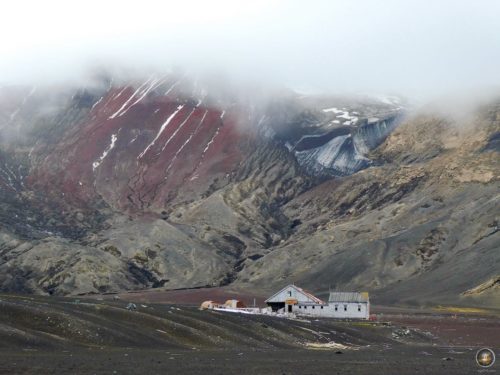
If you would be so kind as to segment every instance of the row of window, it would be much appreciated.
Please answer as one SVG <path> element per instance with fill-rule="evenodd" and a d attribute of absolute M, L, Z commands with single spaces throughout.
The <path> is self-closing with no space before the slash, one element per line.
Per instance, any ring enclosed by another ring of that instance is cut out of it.
<path fill-rule="evenodd" d="M 303 307 L 300 305 L 299 304 L 299 309 L 300 309 Z M 305 308 L 303 309 L 307 309 L 307 306 L 302 306 Z M 313 310 L 314 308 L 315 310 L 315 306 L 311 306 Z M 320 306 L 321 309 L 323 309 L 323 306 Z"/>
<path fill-rule="evenodd" d="M 360 311 L 361 313 L 361 305 L 358 305 L 357 309 L 359 313 Z M 299 305 L 299 309 L 302 309 L 302 306 L 305 309 L 307 309 L 308 306 L 303 306 Z M 344 311 L 347 311 L 347 306 L 349 305 L 343 305 L 344 309 Z M 335 305 L 335 311 L 338 311 L 338 305 Z M 309 306 L 313 308 L 314 310 L 316 306 Z M 320 306 L 321 309 L 323 309 L 323 306 Z"/>
<path fill-rule="evenodd" d="M 304 306 L 304 310 L 307 310 L 307 306 Z M 303 307 L 299 305 L 299 309 L 300 309 Z M 310 306 L 314 309 L 316 306 Z M 321 307 L 322 310 L 323 308 L 323 306 L 319 306 Z"/>

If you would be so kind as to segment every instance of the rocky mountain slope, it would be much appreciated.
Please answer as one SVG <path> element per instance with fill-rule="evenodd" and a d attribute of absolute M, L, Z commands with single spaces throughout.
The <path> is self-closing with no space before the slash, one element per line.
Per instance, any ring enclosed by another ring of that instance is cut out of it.
<path fill-rule="evenodd" d="M 381 300 L 415 302 L 435 300 L 490 303 L 481 293 L 463 294 L 499 274 L 498 193 L 498 136 L 500 125 L 500 104 L 483 106 L 467 124 L 458 125 L 440 115 L 411 115 L 397 98 L 302 96 L 286 91 L 263 99 L 258 95 L 245 95 L 182 76 L 171 75 L 122 80 L 100 76 L 85 87 L 0 88 L 0 286 L 1 290 L 56 294 L 100 293 L 143 288 L 171 288 L 224 285 L 269 290 L 293 281 L 316 290 L 334 288 L 369 289 Z"/>
<path fill-rule="evenodd" d="M 460 128 L 439 118 L 420 116 L 401 125 L 373 154 L 382 164 L 345 178 L 331 180 L 313 188 L 293 199 L 284 206 L 284 214 L 300 221 L 292 240 L 282 244 L 267 256 L 250 265 L 240 275 L 239 282 L 250 285 L 254 283 L 274 283 L 278 280 L 297 280 L 311 287 L 356 289 L 364 286 L 376 291 L 380 300 L 391 302 L 404 300 L 409 303 L 417 303 L 421 300 L 454 303 L 481 303 L 481 292 L 461 294 L 471 286 L 481 284 L 499 272 L 499 236 L 498 231 L 499 199 L 498 178 L 500 169 L 498 151 L 491 150 L 491 141 L 499 131 L 500 106 L 483 107 L 480 118 L 474 119 L 470 127 Z M 499 299 L 498 291 L 485 297 L 482 302 L 494 305 Z"/>

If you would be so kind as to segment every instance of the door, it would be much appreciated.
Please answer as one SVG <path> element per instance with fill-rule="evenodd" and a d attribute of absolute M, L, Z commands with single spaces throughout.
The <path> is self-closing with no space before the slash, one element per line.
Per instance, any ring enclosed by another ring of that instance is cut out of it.
<path fill-rule="evenodd" d="M 288 312 L 291 313 L 292 311 L 292 305 L 288 305 Z"/>

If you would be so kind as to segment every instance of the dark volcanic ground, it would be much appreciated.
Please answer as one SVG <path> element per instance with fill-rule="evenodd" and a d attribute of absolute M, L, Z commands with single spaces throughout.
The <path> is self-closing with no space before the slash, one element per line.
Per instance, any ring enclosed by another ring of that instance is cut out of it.
<path fill-rule="evenodd" d="M 62 352 L 39 352 L 1 353 L 0 373 L 31 374 L 170 374 L 256 374 L 260 373 L 275 374 L 396 374 L 425 374 L 429 375 L 440 374 L 473 374 L 478 372 L 478 368 L 474 361 L 474 351 L 456 353 L 447 349 L 422 347 L 399 347 L 388 350 L 350 351 L 337 354 L 333 351 L 289 350 L 257 351 L 168 351 L 136 349 L 103 350 L 87 349 L 76 352 L 70 350 Z M 454 358 L 449 361 L 442 358 Z"/>
<path fill-rule="evenodd" d="M 191 306 L 164 304 L 137 304 L 137 311 L 127 311 L 125 300 L 80 300 L 68 298 L 0 295 L 0 374 L 163 374 L 167 373 L 186 374 L 253 374 L 257 373 L 280 374 L 341 374 L 473 374 L 479 370 L 474 360 L 475 351 L 484 345 L 500 349 L 500 321 L 498 312 L 489 312 L 497 315 L 456 315 L 434 314 L 398 309 L 380 309 L 384 321 L 372 322 L 349 322 L 326 319 L 317 320 L 301 319 L 295 320 L 262 316 L 252 316 L 199 310 Z M 432 327 L 441 327 L 443 335 L 437 337 Z M 498 364 L 493 366 L 492 373 L 498 372 Z M 332 342 L 336 344 L 329 348 L 324 345 Z"/>

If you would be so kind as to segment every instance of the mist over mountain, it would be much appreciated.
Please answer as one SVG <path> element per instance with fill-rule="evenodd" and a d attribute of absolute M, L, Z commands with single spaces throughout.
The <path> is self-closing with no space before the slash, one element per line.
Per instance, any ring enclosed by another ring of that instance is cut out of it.
<path fill-rule="evenodd" d="M 28 84 L 62 82 L 81 79 L 89 66 L 113 65 L 118 70 L 125 66 L 148 71 L 177 66 L 195 73 L 218 72 L 227 75 L 231 80 L 285 86 L 298 91 L 330 93 L 371 93 L 413 96 L 428 100 L 440 95 L 499 87 L 496 62 L 500 57 L 499 25 L 496 19 L 500 6 L 495 0 L 477 2 L 444 0 L 440 2 L 411 0 L 404 2 L 389 0 L 381 4 L 368 0 L 354 2 L 317 0 L 306 4 L 300 1 L 254 1 L 244 4 L 223 0 L 208 2 L 190 0 L 179 3 L 145 0 L 139 8 L 135 3 L 114 0 L 104 3 L 93 0 L 76 6 L 60 0 L 51 0 L 46 2 L 20 1 L 6 4 L 3 12 L 6 16 L 0 27 L 2 38 L 2 58 L 0 62 L 0 82 Z"/>

